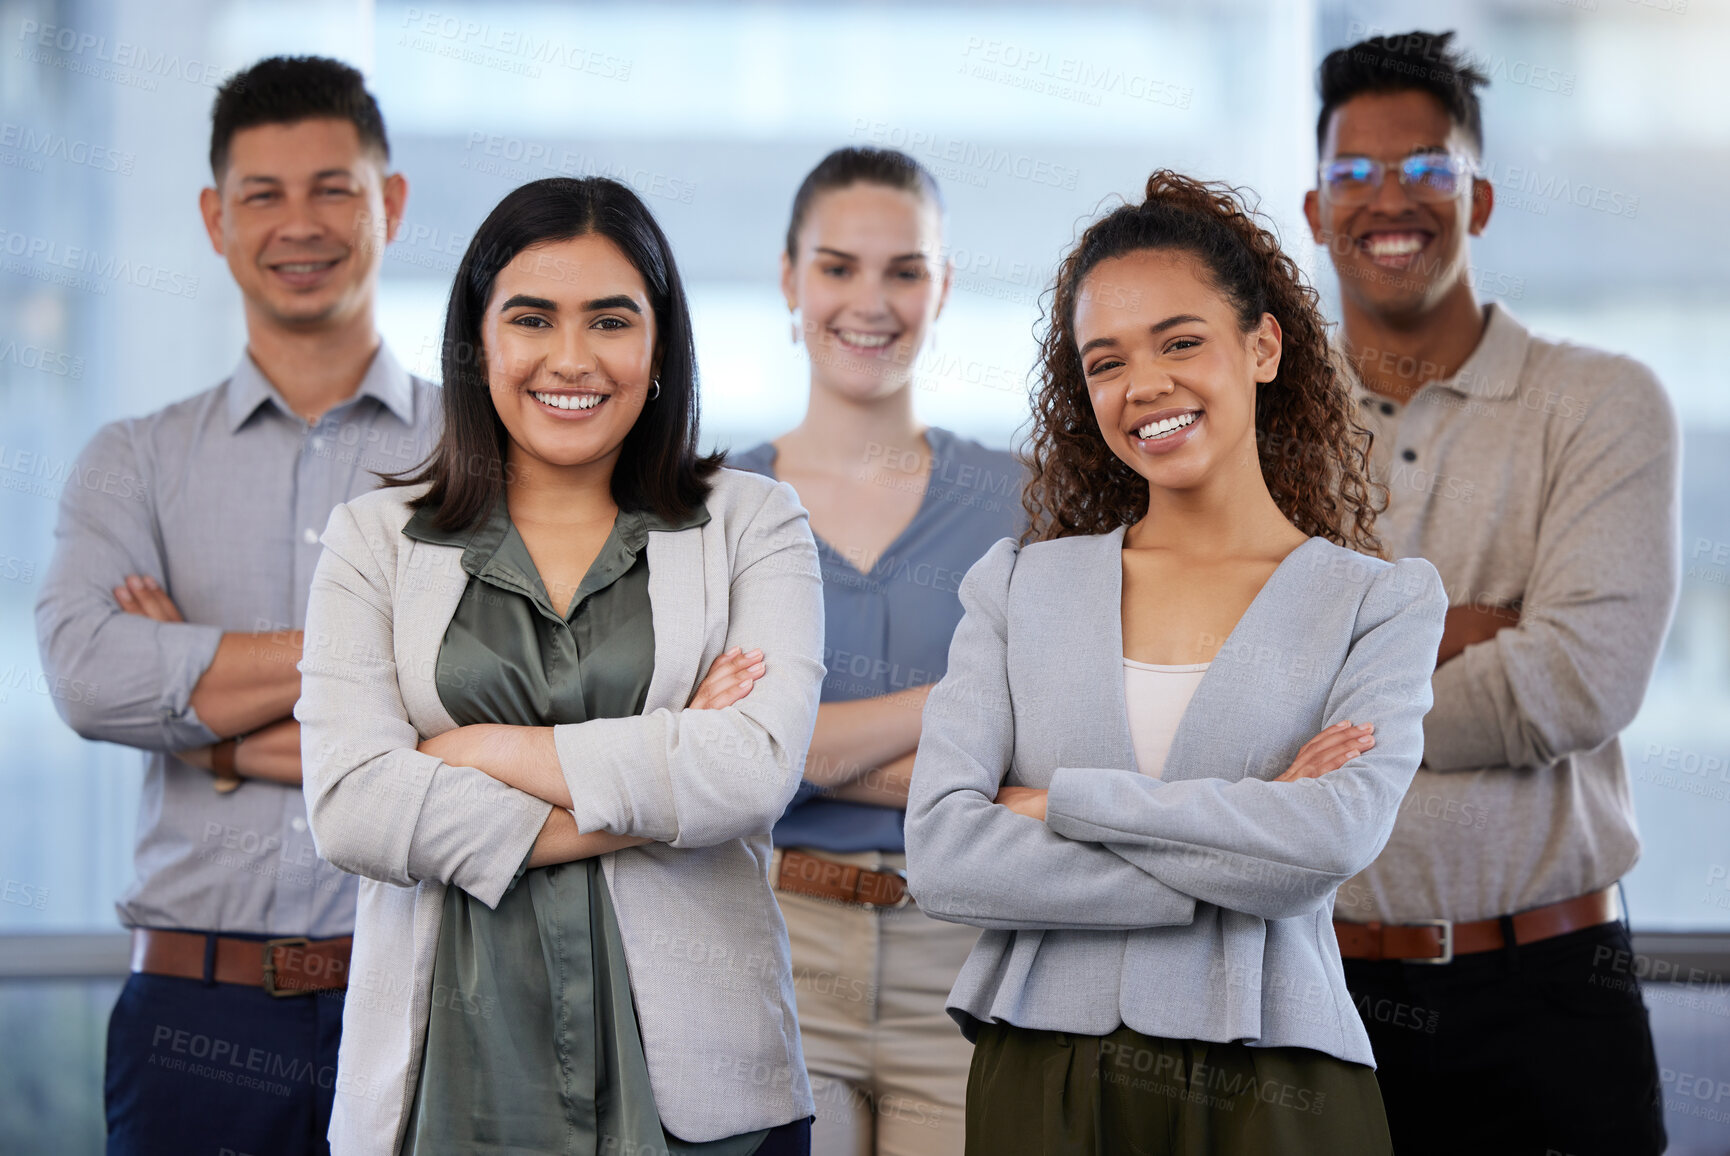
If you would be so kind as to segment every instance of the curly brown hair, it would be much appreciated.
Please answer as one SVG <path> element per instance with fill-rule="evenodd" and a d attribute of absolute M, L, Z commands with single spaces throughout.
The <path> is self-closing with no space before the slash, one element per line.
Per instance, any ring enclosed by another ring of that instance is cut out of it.
<path fill-rule="evenodd" d="M 1096 424 L 1074 330 L 1074 315 L 1087 276 L 1103 261 L 1141 250 L 1174 250 L 1193 255 L 1234 309 L 1245 334 L 1271 313 L 1284 333 L 1278 378 L 1256 390 L 1255 425 L 1262 474 L 1279 509 L 1301 532 L 1379 557 L 1383 551 L 1372 526 L 1386 492 L 1369 478 L 1370 433 L 1356 419 L 1347 378 L 1337 367 L 1315 293 L 1242 192 L 1224 184 L 1199 181 L 1165 169 L 1150 175 L 1142 203 L 1121 206 L 1088 226 L 1059 267 L 1046 309 L 1028 455 L 1031 477 L 1023 499 L 1030 520 L 1026 541 L 1109 532 L 1145 516 L 1149 483 L 1110 449 Z"/>

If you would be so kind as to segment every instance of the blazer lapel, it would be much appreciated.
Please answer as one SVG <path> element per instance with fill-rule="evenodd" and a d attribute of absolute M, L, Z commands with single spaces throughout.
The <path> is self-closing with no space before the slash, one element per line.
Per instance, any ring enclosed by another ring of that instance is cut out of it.
<path fill-rule="evenodd" d="M 1299 566 L 1298 556 L 1323 539 L 1313 537 L 1295 548 L 1274 570 L 1231 631 L 1203 675 L 1175 731 L 1162 778 L 1168 781 L 1212 777 L 1234 782 L 1250 775 L 1264 748 L 1255 724 L 1256 716 L 1266 714 L 1267 700 L 1262 697 L 1256 710 L 1267 662 L 1279 663 L 1283 656 L 1257 647 L 1255 641 L 1261 630 L 1259 614 L 1296 611 L 1297 607 L 1284 596 L 1281 583 Z M 1245 753 L 1242 765 L 1203 754 L 1210 742 L 1217 748 L 1238 747 Z"/>
<path fill-rule="evenodd" d="M 410 721 L 425 739 L 456 727 L 439 697 L 436 682 L 437 660 L 442 641 L 467 586 L 469 575 L 462 569 L 462 548 L 435 544 L 411 540 L 397 592 L 393 640 L 396 653 L 398 685 Z"/>
<path fill-rule="evenodd" d="M 1123 528 L 1087 541 L 1088 556 L 1073 576 L 1079 601 L 1087 613 L 1072 647 L 1070 669 L 1060 674 L 1062 684 L 1078 695 L 1072 705 L 1077 717 L 1098 716 L 1100 725 L 1097 752 L 1103 766 L 1133 769 L 1135 764 L 1124 689 L 1121 603 Z M 1091 698 L 1090 689 L 1107 687 L 1103 703 Z"/>
<path fill-rule="evenodd" d="M 719 532 L 717 521 L 678 531 L 652 531 L 648 534 L 649 586 L 655 644 L 654 670 L 646 697 L 645 712 L 664 708 L 677 711 L 686 705 L 702 671 L 708 610 L 706 594 L 704 536 L 713 527 Z M 722 575 L 720 589 L 727 589 L 726 575 Z"/>

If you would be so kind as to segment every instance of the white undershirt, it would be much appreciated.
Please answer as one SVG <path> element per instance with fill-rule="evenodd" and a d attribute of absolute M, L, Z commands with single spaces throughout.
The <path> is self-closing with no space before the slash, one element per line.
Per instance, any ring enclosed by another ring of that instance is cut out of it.
<path fill-rule="evenodd" d="M 1125 657 L 1123 661 L 1125 696 L 1133 751 L 1138 770 L 1149 777 L 1160 778 L 1176 731 L 1186 709 L 1209 664 L 1159 665 L 1136 662 Z"/>

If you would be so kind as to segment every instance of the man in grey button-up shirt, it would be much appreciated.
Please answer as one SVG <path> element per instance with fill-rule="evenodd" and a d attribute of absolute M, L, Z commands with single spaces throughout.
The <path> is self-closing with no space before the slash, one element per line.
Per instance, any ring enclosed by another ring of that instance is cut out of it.
<path fill-rule="evenodd" d="M 136 746 L 146 753 L 134 883 L 117 905 L 122 923 L 135 929 L 134 969 L 111 1023 L 107 1081 L 110 1151 L 322 1151 L 340 1026 L 341 998 L 271 999 L 263 964 L 293 962 L 278 948 L 237 967 L 250 941 L 268 937 L 340 938 L 353 932 L 356 881 L 316 857 L 300 786 L 300 733 L 290 711 L 299 694 L 300 635 L 321 534 L 333 506 L 375 488 L 374 471 L 404 471 L 424 458 L 437 438 L 439 394 L 403 369 L 377 337 L 373 307 L 383 247 L 400 223 L 407 183 L 389 170 L 382 122 L 359 74 L 332 61 L 272 59 L 230 80 L 217 98 L 212 153 L 215 187 L 203 191 L 202 209 L 214 248 L 225 257 L 244 297 L 248 345 L 228 381 L 152 414 L 104 425 L 85 449 L 62 499 L 55 556 L 37 608 L 38 635 L 48 676 L 100 684 L 101 695 L 56 699 L 66 722 L 86 738 Z M 146 937 L 159 930 L 203 933 L 194 937 Z M 199 1076 L 199 1060 L 219 1074 Z"/>
<path fill-rule="evenodd" d="M 1395 1148 L 1402 1154 L 1529 1151 L 1644 1156 L 1664 1149 L 1658 1070 L 1615 887 L 1639 854 L 1628 777 L 1618 735 L 1638 710 L 1674 608 L 1678 583 L 1678 429 L 1671 403 L 1651 371 L 1630 359 L 1533 335 L 1502 307 L 1477 301 L 1467 242 L 1489 225 L 1495 193 L 1476 173 L 1484 142 L 1476 89 L 1486 82 L 1441 35 L 1416 32 L 1365 41 L 1331 54 L 1322 65 L 1318 184 L 1304 204 L 1316 240 L 1327 247 L 1340 283 L 1344 351 L 1360 376 L 1359 415 L 1374 432 L 1373 474 L 1389 487 L 1389 509 L 1377 525 L 1390 554 L 1423 556 L 1442 576 L 1450 601 L 1424 732 L 1425 755 L 1380 858 L 1340 889 L 1334 917 L 1348 982 L 1371 1037 Z"/>

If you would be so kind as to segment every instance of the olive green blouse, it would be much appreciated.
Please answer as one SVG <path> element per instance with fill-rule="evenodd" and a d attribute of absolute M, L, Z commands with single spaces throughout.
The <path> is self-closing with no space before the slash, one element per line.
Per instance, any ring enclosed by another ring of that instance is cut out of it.
<path fill-rule="evenodd" d="M 693 1145 L 663 1133 L 638 1032 L 619 928 L 598 858 L 518 872 L 518 879 L 492 910 L 454 885 L 447 891 L 433 974 L 432 1012 L 403 1151 L 408 1156 L 437 1154 L 658 1152 L 742 1156 L 756 1150 L 766 1131 Z M 622 512 L 567 608 L 555 609 L 502 497 L 488 519 L 473 531 L 440 531 L 431 524 L 437 510 L 422 507 L 404 527 L 404 534 L 421 541 L 461 547 L 469 583 L 441 643 L 435 679 L 441 702 L 457 724 L 553 725 L 640 714 L 654 669 L 654 640 L 645 545 L 650 530 L 679 530 L 707 522 L 706 508 L 676 524 L 644 512 Z"/>

